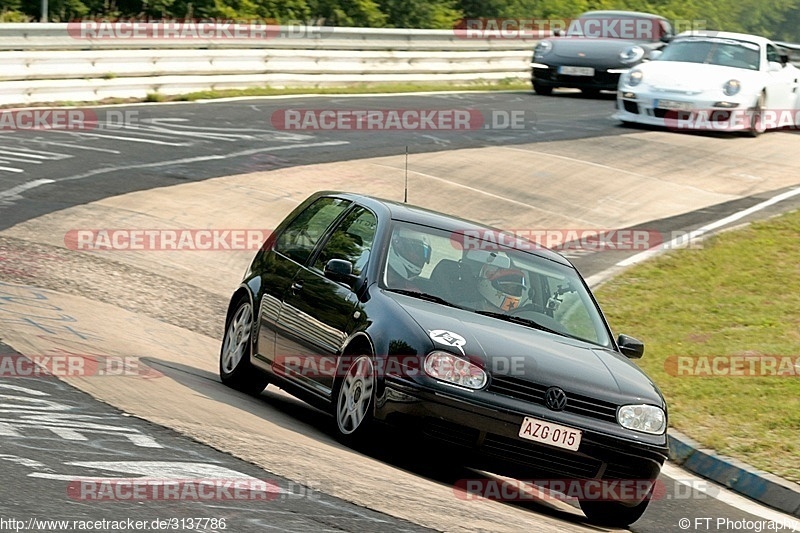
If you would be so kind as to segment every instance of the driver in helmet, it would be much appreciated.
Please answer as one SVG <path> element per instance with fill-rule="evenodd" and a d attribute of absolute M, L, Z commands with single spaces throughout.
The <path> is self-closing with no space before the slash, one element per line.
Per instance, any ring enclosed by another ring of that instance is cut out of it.
<path fill-rule="evenodd" d="M 522 271 L 516 268 L 485 264 L 481 269 L 478 279 L 478 291 L 485 301 L 482 311 L 496 311 L 500 310 L 510 312 L 519 307 L 521 299 L 529 293 L 525 277 Z"/>
<path fill-rule="evenodd" d="M 431 246 L 424 238 L 417 234 L 405 233 L 394 233 L 391 240 L 388 255 L 388 264 L 386 280 L 388 286 L 393 288 L 412 289 L 420 289 L 415 282 L 426 264 L 430 263 L 431 255 Z"/>

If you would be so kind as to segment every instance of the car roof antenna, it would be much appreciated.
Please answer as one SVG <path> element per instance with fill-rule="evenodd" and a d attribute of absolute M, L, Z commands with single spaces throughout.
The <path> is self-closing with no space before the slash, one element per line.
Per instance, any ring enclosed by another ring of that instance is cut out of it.
<path fill-rule="evenodd" d="M 408 145 L 406 145 L 405 150 L 405 173 L 404 196 L 404 203 L 407 203 L 408 193 Z"/>

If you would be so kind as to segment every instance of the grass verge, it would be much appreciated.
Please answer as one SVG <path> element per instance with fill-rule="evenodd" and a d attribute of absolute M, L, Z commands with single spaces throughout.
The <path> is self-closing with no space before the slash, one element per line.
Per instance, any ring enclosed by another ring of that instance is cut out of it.
<path fill-rule="evenodd" d="M 190 101 L 219 98 L 315 94 L 330 95 L 376 93 L 432 92 L 439 91 L 476 91 L 499 90 L 530 90 L 530 83 L 521 81 L 508 79 L 495 83 L 478 82 L 467 84 L 431 83 L 397 83 L 375 84 L 361 84 L 338 87 L 322 87 L 312 88 L 308 87 L 284 88 L 259 87 L 240 89 L 201 91 L 182 95 L 170 96 L 154 93 L 148 96 L 147 101 Z"/>
<path fill-rule="evenodd" d="M 785 478 L 800 483 L 800 283 L 800 210 L 737 230 L 723 233 L 704 241 L 702 249 L 677 250 L 633 268 L 599 288 L 596 294 L 614 330 L 634 335 L 646 344 L 645 356 L 638 363 L 661 388 L 670 408 L 670 424 L 708 447 Z M 727 356 L 777 356 L 782 365 L 771 370 L 768 358 L 750 359 L 739 365 Z M 676 364 L 678 356 L 703 356 L 681 367 Z M 728 361 L 728 371 L 746 375 L 723 375 Z M 706 361 L 710 366 L 697 364 Z"/>
<path fill-rule="evenodd" d="M 178 95 L 166 95 L 158 92 L 150 93 L 144 98 L 108 98 L 96 101 L 77 102 L 73 101 L 45 102 L 22 104 L 0 104 L 0 109 L 10 109 L 40 107 L 51 108 L 65 106 L 93 106 L 136 103 L 143 102 L 174 102 L 236 97 L 279 96 L 306 95 L 304 94 L 336 95 L 378 93 L 390 94 L 391 93 L 453 91 L 490 91 L 494 90 L 517 91 L 531 91 L 530 82 L 513 79 L 508 79 L 493 83 L 480 81 L 468 84 L 433 83 L 423 84 L 399 83 L 375 84 L 361 84 L 338 87 L 307 87 L 283 88 L 257 87 L 245 89 L 211 90 Z M 117 75 L 109 73 L 103 76 L 107 80 Z"/>

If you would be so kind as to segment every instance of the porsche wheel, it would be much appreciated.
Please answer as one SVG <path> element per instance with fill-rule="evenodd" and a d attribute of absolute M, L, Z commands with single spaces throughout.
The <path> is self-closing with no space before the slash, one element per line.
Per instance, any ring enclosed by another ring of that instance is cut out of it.
<path fill-rule="evenodd" d="M 533 89 L 536 94 L 541 95 L 547 96 L 551 95 L 553 91 L 553 87 L 541 85 L 542 84 L 533 83 Z"/>
<path fill-rule="evenodd" d="M 763 91 L 759 96 L 754 107 L 751 109 L 750 118 L 750 125 L 748 132 L 748 136 L 753 137 L 757 137 L 766 131 L 766 126 L 764 120 L 764 110 L 765 96 Z"/>

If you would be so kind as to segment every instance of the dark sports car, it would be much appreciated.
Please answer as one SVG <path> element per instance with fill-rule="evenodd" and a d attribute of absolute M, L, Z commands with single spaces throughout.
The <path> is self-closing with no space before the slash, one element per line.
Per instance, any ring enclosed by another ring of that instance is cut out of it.
<path fill-rule="evenodd" d="M 643 344 L 623 334 L 615 340 L 592 294 L 575 268 L 562 256 L 516 236 L 428 210 L 356 194 L 323 192 L 312 195 L 282 222 L 257 253 L 229 304 L 220 358 L 220 373 L 223 383 L 251 394 L 259 394 L 269 382 L 332 414 L 338 435 L 345 443 L 364 436 L 375 422 L 414 428 L 464 454 L 476 466 L 512 477 L 544 479 L 578 494 L 585 514 L 594 522 L 624 526 L 637 520 L 647 507 L 667 452 L 667 408 L 660 390 L 631 360 L 643 356 Z M 636 483 L 633 490 L 608 490 L 608 486 Z"/>
<path fill-rule="evenodd" d="M 585 13 L 571 22 L 567 28 L 558 32 L 556 37 L 540 41 L 535 47 L 532 63 L 532 86 L 537 94 L 549 95 L 557 87 L 576 88 L 587 94 L 595 94 L 602 90 L 616 91 L 620 75 L 632 67 L 649 58 L 650 52 L 661 48 L 671 39 L 673 32 L 670 23 L 664 18 L 653 14 L 622 11 L 594 11 Z"/>

